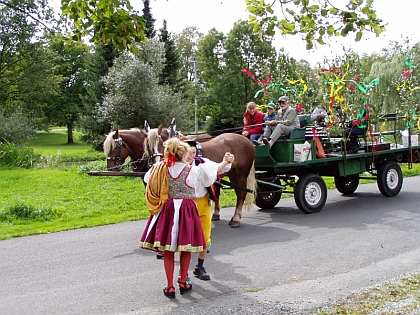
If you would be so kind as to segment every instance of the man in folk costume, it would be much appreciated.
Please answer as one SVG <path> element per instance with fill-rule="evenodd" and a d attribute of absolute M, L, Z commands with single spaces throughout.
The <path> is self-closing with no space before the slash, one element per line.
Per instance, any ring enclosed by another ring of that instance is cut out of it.
<path fill-rule="evenodd" d="M 202 229 L 196 203 L 192 199 L 195 193 L 194 187 L 199 183 L 209 187 L 216 179 L 220 165 L 211 161 L 195 166 L 190 165 L 187 161 L 189 153 L 189 145 L 176 138 L 165 141 L 165 161 L 157 163 L 146 173 L 144 179 L 147 184 L 145 193 L 146 203 L 151 214 L 141 237 L 139 247 L 146 249 L 164 252 L 164 267 L 167 280 L 167 284 L 163 290 L 165 297 L 175 298 L 175 291 L 174 284 L 175 252 L 180 252 L 180 269 L 179 290 L 181 295 L 190 292 L 192 288 L 192 283 L 188 283 L 186 279 L 191 259 L 191 252 L 200 252 L 207 248 Z M 225 166 L 230 163 L 226 155 L 221 165 Z"/>
<path fill-rule="evenodd" d="M 195 193 L 194 200 L 197 204 L 200 220 L 207 246 L 207 250 L 204 250 L 198 253 L 198 262 L 193 272 L 195 276 L 202 280 L 210 280 L 210 275 L 205 271 L 204 262 L 207 253 L 211 246 L 211 230 L 212 226 L 211 211 L 211 206 L 210 199 L 214 200 L 215 196 L 211 185 L 210 187 L 206 187 L 199 182 L 195 187 Z M 198 166 L 203 163 L 209 162 L 210 160 L 197 155 L 197 151 L 202 151 L 197 149 L 198 146 L 201 147 L 201 145 L 195 141 L 190 140 L 186 142 L 190 145 L 190 149 L 188 159 L 188 163 Z M 223 166 L 223 162 L 219 164 L 218 173 L 221 174 L 227 173 L 231 168 L 234 158 L 233 154 L 229 154 L 228 157 L 229 164 Z"/>

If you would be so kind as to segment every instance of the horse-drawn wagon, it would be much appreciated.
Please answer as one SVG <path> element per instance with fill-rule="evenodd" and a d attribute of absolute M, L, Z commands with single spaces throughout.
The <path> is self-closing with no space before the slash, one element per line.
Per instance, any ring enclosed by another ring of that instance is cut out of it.
<path fill-rule="evenodd" d="M 322 157 L 316 154 L 315 134 L 304 128 L 296 128 L 288 139 L 280 139 L 271 148 L 267 145 L 254 147 L 248 139 L 240 135 L 232 133 L 224 133 L 201 144 L 203 156 L 216 161 L 221 160 L 224 152 L 232 152 L 235 156 L 235 161 L 230 172 L 224 175 L 229 176 L 230 182 L 219 180 L 219 189 L 229 187 L 235 190 L 237 197 L 235 212 L 229 223 L 233 227 L 239 227 L 243 205 L 254 199 L 249 197 L 255 196 L 255 204 L 261 208 L 273 208 L 278 204 L 283 193 L 293 193 L 297 208 L 306 213 L 314 213 L 323 209 L 327 199 L 327 188 L 323 177 L 333 177 L 337 190 L 343 194 L 351 194 L 358 188 L 360 178 L 376 179 L 380 191 L 384 196 L 391 197 L 398 194 L 402 186 L 403 176 L 399 163 L 408 163 L 419 162 L 420 154 L 420 146 L 411 144 L 411 136 L 406 147 L 397 143 L 394 130 L 394 143 L 378 143 L 374 135 L 362 135 L 359 140 L 361 147 L 349 154 L 346 149 L 346 138 L 334 139 L 319 136 L 322 147 L 327 153 Z M 147 132 L 128 130 L 110 133 L 104 143 L 104 151 L 108 156 L 108 172 L 90 172 L 90 175 L 111 176 L 143 176 L 148 167 L 158 159 L 163 151 L 162 141 L 171 136 L 171 127 L 163 130 L 161 127 Z M 119 172 L 124 160 L 130 155 L 134 172 Z M 303 160 L 296 161 L 296 147 L 307 145 Z M 218 221 L 220 208 L 217 202 L 213 219 Z"/>
<path fill-rule="evenodd" d="M 410 137 L 407 147 L 397 143 L 395 135 L 398 131 L 394 130 L 387 133 L 394 135 L 395 143 L 378 143 L 376 136 L 382 136 L 377 134 L 359 136 L 358 141 L 361 146 L 350 154 L 345 146 L 347 139 L 343 138 L 333 139 L 326 137 L 319 137 L 319 144 L 322 144 L 321 151 L 325 148 L 329 151 L 321 157 L 316 155 L 316 147 L 314 134 L 309 133 L 288 139 L 283 139 L 276 142 L 271 149 L 267 146 L 256 146 L 255 170 L 258 187 L 258 192 L 256 198 L 256 205 L 261 208 L 271 208 L 277 205 L 283 193 L 293 193 L 297 208 L 306 213 L 313 213 L 322 210 L 327 200 L 327 187 L 323 177 L 333 177 L 337 190 L 344 195 L 353 193 L 358 187 L 360 179 L 373 179 L 377 181 L 378 188 L 383 195 L 389 197 L 397 195 L 401 190 L 403 179 L 402 171 L 398 163 L 410 163 L 419 162 L 420 148 L 416 142 L 412 145 Z M 308 155 L 300 162 L 295 162 L 296 145 L 301 145 L 306 142 L 309 146 Z"/>

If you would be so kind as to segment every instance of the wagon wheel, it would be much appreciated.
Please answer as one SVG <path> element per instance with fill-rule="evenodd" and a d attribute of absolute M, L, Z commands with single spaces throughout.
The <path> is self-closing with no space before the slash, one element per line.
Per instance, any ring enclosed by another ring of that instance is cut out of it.
<path fill-rule="evenodd" d="M 283 191 L 277 189 L 269 185 L 259 184 L 258 185 L 258 192 L 256 196 L 255 204 L 259 207 L 263 209 L 268 209 L 273 208 L 277 205 L 281 198 L 282 192 Z M 280 181 L 278 180 L 274 182 L 275 184 L 280 185 Z"/>
<path fill-rule="evenodd" d="M 359 174 L 354 174 L 356 175 L 342 176 L 341 177 L 337 176 L 334 179 L 334 180 L 336 188 L 339 192 L 345 195 L 348 194 L 352 194 L 357 188 L 359 184 Z"/>
<path fill-rule="evenodd" d="M 393 161 L 387 161 L 379 166 L 377 178 L 377 184 L 380 191 L 384 196 L 389 197 L 395 196 L 401 191 L 403 181 L 403 177 L 401 169 L 397 162 Z"/>
<path fill-rule="evenodd" d="M 294 198 L 296 204 L 300 210 L 306 213 L 315 213 L 320 211 L 324 206 L 326 202 L 327 198 L 327 188 L 325 183 L 321 176 L 314 174 L 305 174 L 300 177 L 296 185 L 294 193 Z"/>

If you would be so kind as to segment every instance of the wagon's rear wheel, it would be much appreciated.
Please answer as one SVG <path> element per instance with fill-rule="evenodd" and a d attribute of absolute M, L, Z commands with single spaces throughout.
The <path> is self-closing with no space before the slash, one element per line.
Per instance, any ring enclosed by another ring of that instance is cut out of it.
<path fill-rule="evenodd" d="M 395 196 L 401 191 L 403 181 L 403 177 L 401 169 L 397 162 L 393 161 L 387 161 L 379 166 L 377 177 L 377 184 L 380 191 L 384 196 L 389 197 Z"/>
<path fill-rule="evenodd" d="M 255 204 L 259 207 L 263 209 L 268 209 L 273 208 L 277 205 L 281 198 L 282 192 L 282 191 L 272 186 L 258 183 L 258 190 L 255 202 Z M 278 180 L 274 182 L 276 185 L 280 185 L 280 180 L 279 182 Z"/>
<path fill-rule="evenodd" d="M 345 195 L 348 194 L 352 194 L 357 188 L 359 184 L 359 174 L 354 174 L 356 175 L 344 176 L 338 177 L 340 176 L 338 176 L 334 178 L 335 185 L 337 190 L 341 193 Z"/>
<path fill-rule="evenodd" d="M 294 193 L 294 198 L 296 204 L 300 210 L 306 213 L 315 213 L 320 211 L 324 206 L 326 202 L 327 198 L 327 187 L 322 177 L 316 174 L 305 174 L 300 177 L 296 185 Z"/>

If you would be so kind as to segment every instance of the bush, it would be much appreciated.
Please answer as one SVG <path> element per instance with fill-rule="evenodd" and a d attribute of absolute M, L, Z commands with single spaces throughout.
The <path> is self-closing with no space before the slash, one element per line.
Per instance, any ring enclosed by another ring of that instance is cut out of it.
<path fill-rule="evenodd" d="M 18 111 L 6 116 L 4 112 L 0 111 L 0 143 L 7 141 L 18 144 L 23 144 L 34 137 L 35 134 L 34 125 L 31 120 L 27 117 L 23 115 Z"/>
<path fill-rule="evenodd" d="M 45 221 L 49 221 L 57 217 L 62 216 L 62 212 L 56 209 L 38 209 L 33 206 L 22 203 L 17 204 L 12 206 L 0 213 L 0 222 L 12 222 L 18 220 L 32 220 Z"/>
<path fill-rule="evenodd" d="M 35 154 L 32 148 L 24 147 L 20 147 L 10 142 L 6 141 L 6 142 L 0 144 L 0 165 L 4 165 L 10 167 L 14 166 L 16 167 L 20 167 L 28 169 L 34 166 L 34 164 L 40 161 L 40 154 Z"/>
<path fill-rule="evenodd" d="M 78 167 L 78 172 L 81 173 L 87 173 L 91 171 L 107 171 L 107 166 L 106 161 L 94 161 Z"/>

